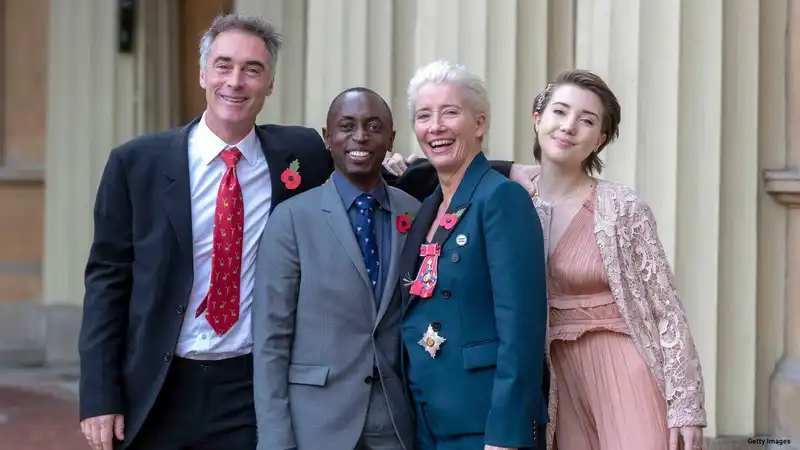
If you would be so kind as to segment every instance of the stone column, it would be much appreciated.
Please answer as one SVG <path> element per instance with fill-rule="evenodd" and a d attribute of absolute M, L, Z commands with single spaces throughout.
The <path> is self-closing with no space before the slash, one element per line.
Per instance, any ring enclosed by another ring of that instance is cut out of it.
<path fill-rule="evenodd" d="M 305 107 L 307 23 L 306 25 L 307 0 L 234 0 L 234 10 L 246 14 L 260 16 L 276 25 L 285 37 L 284 47 L 278 59 L 274 92 L 267 100 L 257 120 L 259 124 L 267 123 L 293 125 L 306 124 Z M 320 124 L 310 124 L 315 128 L 319 128 Z M 322 39 L 324 44 L 324 35 L 315 36 Z M 316 64 L 312 64 L 312 70 L 316 70 Z M 321 72 L 313 72 L 318 77 Z"/>
<path fill-rule="evenodd" d="M 707 396 L 707 402 L 716 402 L 716 436 L 746 436 L 756 433 L 757 334 L 758 234 L 759 147 L 760 121 L 742 119 L 749 116 L 758 117 L 762 55 L 760 49 L 760 14 L 770 7 L 769 2 L 752 2 L 748 0 L 723 0 L 721 115 L 719 162 L 720 175 L 719 196 L 718 283 L 717 336 L 717 398 Z M 683 262 L 692 261 L 692 254 L 685 247 L 680 257 Z M 696 99 L 686 99 L 684 111 L 695 108 Z M 692 322 L 695 330 L 701 330 L 705 325 L 700 317 Z M 704 153 L 701 147 L 693 149 L 687 143 L 681 143 L 683 150 Z M 702 121 L 681 123 L 683 127 L 697 127 Z M 684 233 L 693 232 L 694 226 L 679 230 Z M 697 194 L 686 192 L 681 201 Z M 696 45 L 690 37 L 686 46 Z M 682 221 L 680 208 L 677 214 Z"/>
<path fill-rule="evenodd" d="M 181 90 L 179 84 L 181 71 L 179 2 L 158 0 L 138 0 L 137 5 L 137 23 L 135 67 L 135 73 L 139 82 L 137 115 L 132 124 L 135 125 L 135 134 L 164 130 L 180 125 L 180 96 Z"/>
<path fill-rule="evenodd" d="M 773 371 L 783 355 L 784 344 L 785 298 L 787 235 L 787 208 L 776 200 L 767 190 L 773 187 L 759 180 L 758 237 L 757 335 L 756 342 L 757 347 L 756 368 L 757 375 L 755 416 L 756 420 L 756 435 L 762 436 L 773 435 L 771 424 L 771 388 Z M 758 158 L 759 175 L 766 169 L 784 168 L 786 164 L 788 119 L 787 114 L 788 55 L 787 44 L 787 0 L 778 0 L 773 2 L 761 2 L 760 40 L 759 102 L 756 106 L 757 115 L 750 112 L 745 115 L 758 117 L 759 127 Z"/>
<path fill-rule="evenodd" d="M 800 129 L 796 125 L 800 119 L 800 1 L 790 0 L 789 4 L 787 41 L 786 104 L 787 110 L 786 119 L 788 138 L 785 168 L 765 171 L 764 176 L 766 189 L 780 203 L 788 208 L 787 217 L 785 297 L 784 314 L 784 352 L 772 375 L 771 386 L 771 435 L 780 438 L 790 438 L 793 444 L 787 448 L 800 449 L 800 275 L 800 202 Z"/>
<path fill-rule="evenodd" d="M 98 2 L 91 0 L 77 0 L 68 2 L 50 2 L 48 80 L 47 92 L 48 106 L 46 139 L 45 210 L 45 235 L 43 301 L 48 309 L 47 330 L 47 357 L 50 362 L 73 361 L 77 360 L 76 343 L 83 292 L 83 272 L 93 233 L 92 210 L 98 182 L 110 150 L 121 142 L 131 137 L 133 132 L 134 90 L 133 78 L 119 72 L 132 69 L 132 55 L 117 54 L 117 2 Z"/>
<path fill-rule="evenodd" d="M 338 93 L 349 87 L 364 86 L 374 90 L 389 102 L 392 97 L 391 87 L 394 74 L 392 64 L 393 50 L 394 0 L 307 0 L 307 6 L 305 99 L 304 97 L 305 112 L 304 123 L 319 130 L 324 124 L 330 102 Z"/>

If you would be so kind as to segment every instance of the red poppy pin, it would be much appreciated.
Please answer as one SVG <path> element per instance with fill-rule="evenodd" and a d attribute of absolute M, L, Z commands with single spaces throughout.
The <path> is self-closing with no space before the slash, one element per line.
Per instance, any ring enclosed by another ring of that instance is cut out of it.
<path fill-rule="evenodd" d="M 281 180 L 284 184 L 287 189 L 292 190 L 296 189 L 300 185 L 301 181 L 301 177 L 299 174 L 299 160 L 296 159 L 290 163 L 289 168 L 283 171 L 281 175 Z"/>
<path fill-rule="evenodd" d="M 401 234 L 405 234 L 411 227 L 414 217 L 409 213 L 405 213 L 400 215 L 396 218 L 396 225 L 397 229 Z"/>
<path fill-rule="evenodd" d="M 447 230 L 452 229 L 457 223 L 460 218 L 463 214 L 466 208 L 461 208 L 453 213 L 449 213 L 444 215 L 440 220 L 439 225 Z"/>

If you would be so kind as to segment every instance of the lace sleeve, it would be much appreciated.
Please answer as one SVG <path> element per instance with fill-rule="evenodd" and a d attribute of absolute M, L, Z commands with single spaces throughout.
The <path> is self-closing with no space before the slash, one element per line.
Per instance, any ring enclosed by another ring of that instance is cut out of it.
<path fill-rule="evenodd" d="M 638 199 L 634 202 L 630 217 L 631 240 L 635 266 L 638 270 L 645 293 L 644 300 L 648 303 L 643 307 L 651 309 L 656 320 L 664 362 L 663 368 L 668 408 L 668 424 L 669 428 L 689 426 L 707 427 L 706 413 L 704 406 L 704 392 L 700 361 L 690 332 L 687 320 L 675 287 L 674 276 L 662 244 L 657 234 L 657 224 L 650 208 L 644 201 Z"/>

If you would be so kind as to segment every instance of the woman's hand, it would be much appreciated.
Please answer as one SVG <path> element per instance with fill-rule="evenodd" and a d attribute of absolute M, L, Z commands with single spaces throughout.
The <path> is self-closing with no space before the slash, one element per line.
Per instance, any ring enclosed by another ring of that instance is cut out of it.
<path fill-rule="evenodd" d="M 700 450 L 704 448 L 703 441 L 703 432 L 701 427 L 682 427 L 680 428 L 670 428 L 669 433 L 669 450 L 677 450 L 681 449 L 688 450 Z M 683 447 L 679 447 L 679 441 L 682 437 L 683 443 Z"/>

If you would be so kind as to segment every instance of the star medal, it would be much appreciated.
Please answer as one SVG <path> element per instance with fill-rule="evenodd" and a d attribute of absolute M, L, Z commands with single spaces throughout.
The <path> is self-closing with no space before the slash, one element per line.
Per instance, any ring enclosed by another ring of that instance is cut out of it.
<path fill-rule="evenodd" d="M 438 334 L 438 332 L 434 331 L 432 326 L 430 324 L 418 343 L 430 354 L 431 358 L 435 358 L 437 353 L 440 349 L 441 345 L 447 340 Z"/>

